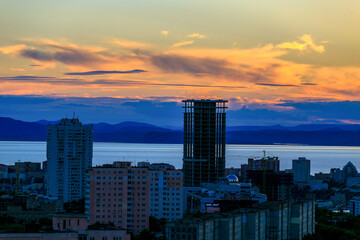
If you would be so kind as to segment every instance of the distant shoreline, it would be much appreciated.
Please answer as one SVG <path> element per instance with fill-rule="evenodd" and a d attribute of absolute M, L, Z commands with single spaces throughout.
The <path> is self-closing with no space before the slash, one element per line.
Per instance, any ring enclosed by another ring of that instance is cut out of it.
<path fill-rule="evenodd" d="M 262 144 L 242 143 L 228 143 L 225 145 L 229 146 L 234 145 L 234 146 L 238 145 L 249 146 L 305 146 L 314 147 L 319 146 L 324 147 L 328 146 L 329 147 L 351 147 L 360 148 L 360 146 L 356 145 L 325 145 L 321 144 L 315 145 L 307 144 L 287 143 Z M 182 143 L 166 143 L 160 142 L 162 143 L 152 142 L 153 143 L 145 142 L 118 142 L 112 141 L 114 142 L 107 142 L 97 141 L 93 143 L 97 143 L 112 144 L 110 143 L 119 144 L 142 144 L 171 145 L 182 145 Z M 46 141 L 36 141 L 28 140 L 30 141 L 22 140 L 0 140 L 0 143 L 4 142 L 8 142 L 29 143 L 46 143 Z"/>

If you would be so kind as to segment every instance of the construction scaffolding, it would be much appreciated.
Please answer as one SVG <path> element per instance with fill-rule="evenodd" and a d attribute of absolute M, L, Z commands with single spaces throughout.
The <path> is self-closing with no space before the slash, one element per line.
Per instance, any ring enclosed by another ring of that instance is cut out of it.
<path fill-rule="evenodd" d="M 226 121 L 226 106 L 227 100 L 196 100 L 191 99 L 182 101 L 185 103 L 184 110 L 184 138 L 183 161 L 184 185 L 190 187 L 196 187 L 205 182 L 214 182 L 221 178 L 225 177 L 225 143 Z"/>

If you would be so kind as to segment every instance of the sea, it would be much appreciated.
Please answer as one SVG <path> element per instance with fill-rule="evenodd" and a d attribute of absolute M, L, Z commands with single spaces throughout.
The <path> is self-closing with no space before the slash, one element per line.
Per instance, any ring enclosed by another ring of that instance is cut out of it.
<path fill-rule="evenodd" d="M 281 170 L 290 169 L 292 164 L 292 159 L 296 159 L 300 157 L 305 157 L 311 160 L 311 173 L 323 172 L 328 173 L 331 168 L 342 168 L 347 162 L 351 161 L 360 171 L 360 147 L 326 146 L 290 145 L 226 145 L 226 167 L 240 168 L 241 164 L 247 163 L 247 159 L 251 157 L 255 158 L 263 156 L 265 150 L 266 156 L 279 157 Z M 109 143 L 95 142 L 93 145 L 93 164 L 94 166 L 117 161 L 131 161 L 134 165 L 139 162 L 162 163 L 168 163 L 173 165 L 177 168 L 182 168 L 182 153 L 183 149 L 181 144 L 152 144 L 130 143 Z M 46 160 L 46 142 L 0 141 L 0 164 L 13 165 L 15 161 L 21 161 L 42 162 Z"/>

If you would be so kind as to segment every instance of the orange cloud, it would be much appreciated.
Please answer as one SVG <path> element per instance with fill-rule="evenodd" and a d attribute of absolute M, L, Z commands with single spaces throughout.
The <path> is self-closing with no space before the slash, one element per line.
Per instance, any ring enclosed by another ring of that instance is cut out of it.
<path fill-rule="evenodd" d="M 194 42 L 194 40 L 188 40 L 190 41 L 185 41 L 176 43 L 171 46 L 174 48 L 176 48 L 184 46 L 193 44 Z"/>
<path fill-rule="evenodd" d="M 202 39 L 206 37 L 206 35 L 201 34 L 197 33 L 193 33 L 193 34 L 186 35 L 186 37 L 191 38 L 198 39 Z"/>
<path fill-rule="evenodd" d="M 25 48 L 27 47 L 23 44 L 18 44 L 20 45 L 16 45 L 6 46 L 0 47 L 0 52 L 4 54 L 9 54 L 16 53 Z"/>
<path fill-rule="evenodd" d="M 162 36 L 163 35 L 166 36 L 170 33 L 168 32 L 170 31 L 165 30 L 161 31 Z"/>
<path fill-rule="evenodd" d="M 315 44 L 313 40 L 311 35 L 307 34 L 305 34 L 297 38 L 302 42 L 295 41 L 291 42 L 286 42 L 279 44 L 276 45 L 276 48 L 282 49 L 286 49 L 297 50 L 301 52 L 308 50 L 312 50 L 316 52 L 321 53 L 325 52 L 325 48 L 323 45 L 319 45 Z M 327 43 L 327 41 L 322 41 L 322 43 Z"/>
<path fill-rule="evenodd" d="M 147 48 L 151 46 L 150 44 L 143 43 L 141 42 L 131 41 L 123 39 L 113 39 L 109 41 L 110 43 L 115 45 L 116 46 L 127 49 L 136 49 Z"/>
<path fill-rule="evenodd" d="M 81 46 L 71 43 L 66 40 L 56 41 L 43 39 L 37 40 L 28 40 L 20 47 L 5 48 L 7 53 L 11 52 L 36 63 L 34 67 L 25 71 L 23 75 L 51 76 L 55 78 L 46 80 L 37 79 L 33 91 L 37 92 L 35 86 L 40 86 L 52 93 L 69 95 L 76 94 L 76 86 L 81 86 L 81 90 L 77 88 L 78 94 L 93 96 L 170 96 L 186 96 L 193 97 L 200 96 L 241 99 L 237 104 L 249 104 L 253 106 L 264 103 L 269 104 L 274 101 L 278 103 L 285 99 L 297 100 L 316 99 L 320 101 L 347 100 L 360 100 L 359 92 L 360 88 L 360 68 L 354 67 L 322 67 L 292 62 L 279 58 L 288 54 L 290 50 L 323 52 L 325 48 L 314 42 L 310 35 L 302 35 L 298 41 L 275 45 L 271 44 L 246 49 L 234 48 L 210 48 L 180 47 L 193 44 L 195 40 L 177 43 L 165 50 L 149 44 L 117 39 L 120 43 L 102 47 L 92 46 Z M 3 93 L 8 89 L 22 88 L 25 83 L 30 85 L 31 79 L 2 78 L 2 84 L 6 84 L 6 88 L 2 88 Z M 73 72 L 111 72 L 115 74 L 88 75 L 80 79 L 76 78 L 64 78 L 64 73 L 69 72 L 69 68 Z M 138 74 L 129 74 L 132 69 L 145 70 Z M 24 68 L 12 64 L 11 68 Z M 288 110 L 282 106 L 280 110 Z M 124 77 L 119 77 L 120 71 Z M 31 93 L 31 88 L 26 91 Z M 121 51 L 117 50 L 121 45 Z"/>

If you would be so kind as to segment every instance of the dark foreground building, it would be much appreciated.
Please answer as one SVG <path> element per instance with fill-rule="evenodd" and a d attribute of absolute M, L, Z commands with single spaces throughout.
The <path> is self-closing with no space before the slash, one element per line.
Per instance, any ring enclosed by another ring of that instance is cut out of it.
<path fill-rule="evenodd" d="M 220 178 L 225 177 L 225 142 L 226 120 L 226 112 L 225 114 L 227 100 L 192 100 L 182 100 L 185 104 L 184 109 L 184 138 L 183 161 L 184 183 L 184 187 L 199 187 L 201 183 L 215 182 Z"/>

